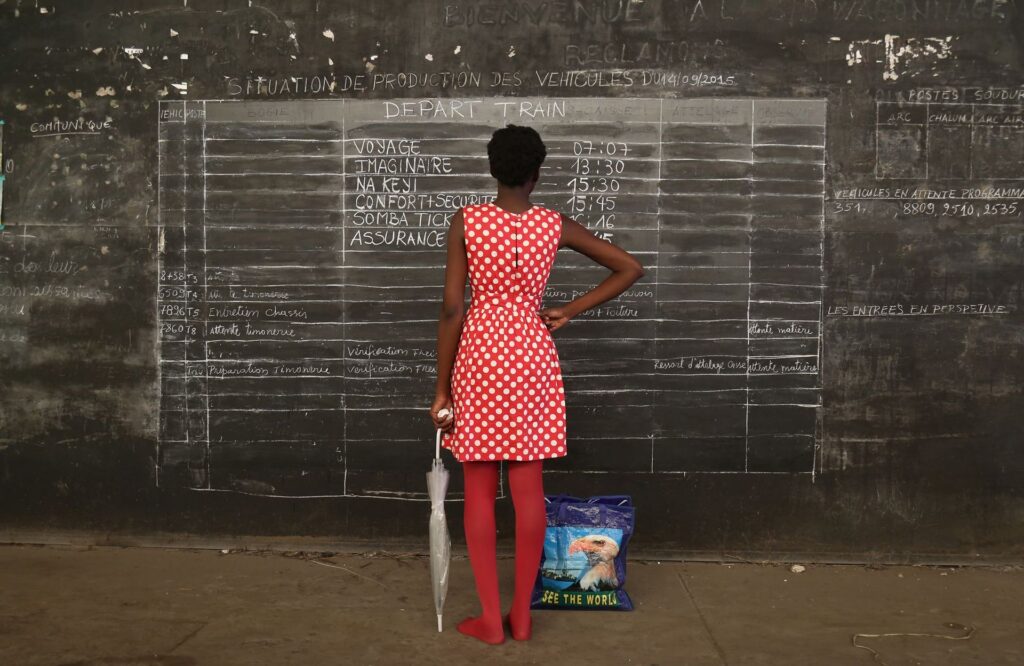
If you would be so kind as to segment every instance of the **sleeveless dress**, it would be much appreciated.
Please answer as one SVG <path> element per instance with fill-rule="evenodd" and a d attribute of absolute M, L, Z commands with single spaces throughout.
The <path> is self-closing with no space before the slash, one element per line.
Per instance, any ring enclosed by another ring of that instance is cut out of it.
<path fill-rule="evenodd" d="M 486 461 L 527 461 L 562 457 L 567 455 L 565 393 L 558 354 L 550 331 L 539 314 L 541 299 L 554 261 L 561 233 L 561 214 L 538 205 L 521 214 L 513 214 L 491 203 L 463 207 L 466 251 L 471 292 L 470 306 L 466 313 L 451 376 L 451 394 L 454 412 L 454 426 L 443 434 L 442 446 L 450 450 L 459 462 Z"/>

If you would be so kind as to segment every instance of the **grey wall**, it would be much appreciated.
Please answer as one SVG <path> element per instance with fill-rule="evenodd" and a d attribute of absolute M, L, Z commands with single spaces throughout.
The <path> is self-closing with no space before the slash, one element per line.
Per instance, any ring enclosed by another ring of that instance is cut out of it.
<path fill-rule="evenodd" d="M 434 441 L 425 411 L 432 396 L 444 221 L 455 205 L 487 199 L 482 137 L 508 120 L 537 126 L 552 149 L 537 200 L 565 211 L 642 258 L 649 273 L 627 293 L 556 333 L 568 398 L 569 456 L 546 465 L 545 490 L 581 495 L 631 493 L 638 508 L 637 546 L 701 551 L 814 552 L 846 557 L 1019 557 L 1022 538 L 1021 314 L 1024 123 L 1021 44 L 1024 22 L 1017 2 L 601 2 L 237 2 L 0 3 L 5 230 L 0 233 L 0 514 L 7 529 L 422 538 L 426 510 L 422 486 Z M 362 159 L 362 138 L 422 139 L 411 183 L 393 183 Z M 556 305 L 601 280 L 602 269 L 563 249 L 544 300 Z M 376 206 L 356 196 L 367 189 L 410 188 L 420 199 Z M 462 495 L 458 465 L 446 453 L 456 501 Z M 511 502 L 502 500 L 502 532 L 511 534 Z M 589 171 L 608 168 L 614 185 Z M 454 100 L 475 115 L 453 115 Z"/>

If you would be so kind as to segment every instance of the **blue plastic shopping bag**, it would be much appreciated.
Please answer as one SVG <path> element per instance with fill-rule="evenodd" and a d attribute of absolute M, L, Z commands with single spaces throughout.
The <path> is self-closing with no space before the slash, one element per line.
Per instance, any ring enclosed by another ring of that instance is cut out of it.
<path fill-rule="evenodd" d="M 635 513 L 630 496 L 597 496 L 584 499 L 563 495 L 545 496 L 547 508 L 547 525 L 541 562 L 531 600 L 532 609 L 633 610 L 633 605 L 625 590 L 627 551 L 628 542 L 633 533 Z"/>

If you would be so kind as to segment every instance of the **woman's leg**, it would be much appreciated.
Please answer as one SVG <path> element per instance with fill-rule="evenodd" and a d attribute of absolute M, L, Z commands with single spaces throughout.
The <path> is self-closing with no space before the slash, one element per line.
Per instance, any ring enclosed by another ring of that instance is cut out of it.
<path fill-rule="evenodd" d="M 500 470 L 498 461 L 481 462 L 462 462 L 465 484 L 464 527 L 471 566 L 473 570 L 482 614 L 477 617 L 468 617 L 456 626 L 459 631 L 488 643 L 494 644 L 503 642 L 505 638 L 501 620 L 496 555 L 495 501 Z"/>
<path fill-rule="evenodd" d="M 543 544 L 546 528 L 546 511 L 542 480 L 542 460 L 509 462 L 509 483 L 515 509 L 516 531 L 514 596 L 508 617 L 513 637 L 519 640 L 528 640 L 532 632 L 532 623 L 530 613 L 530 601 L 543 551 Z"/>

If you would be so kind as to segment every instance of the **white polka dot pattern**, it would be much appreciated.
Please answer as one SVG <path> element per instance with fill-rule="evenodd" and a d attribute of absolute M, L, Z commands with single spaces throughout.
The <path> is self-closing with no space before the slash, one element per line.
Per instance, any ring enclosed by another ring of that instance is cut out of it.
<path fill-rule="evenodd" d="M 567 454 L 565 395 L 558 354 L 550 332 L 537 312 L 556 255 L 561 232 L 561 214 L 537 205 L 518 216 L 489 203 L 464 207 L 463 212 L 471 298 L 452 371 L 451 388 L 455 425 L 443 435 L 442 444 L 460 461 L 523 461 L 561 457 Z"/>

